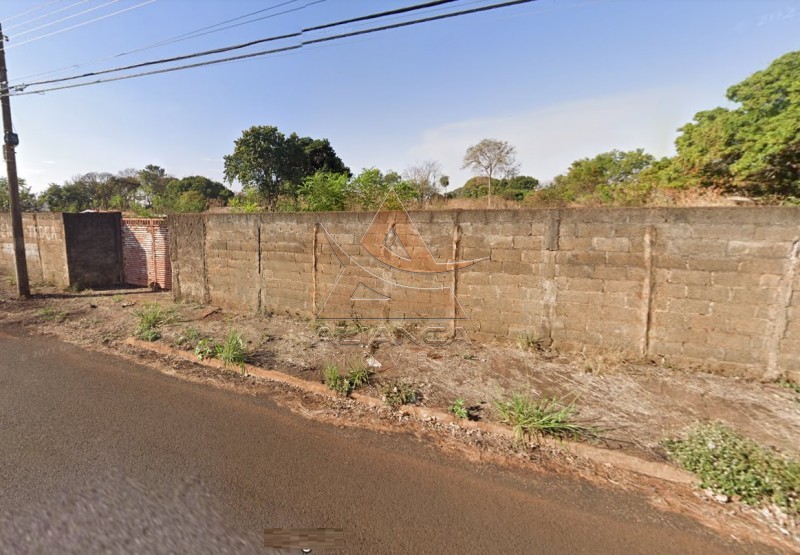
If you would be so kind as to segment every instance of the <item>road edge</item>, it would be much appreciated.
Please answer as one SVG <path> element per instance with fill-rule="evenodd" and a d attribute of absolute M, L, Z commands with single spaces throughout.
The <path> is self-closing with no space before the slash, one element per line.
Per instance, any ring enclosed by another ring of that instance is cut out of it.
<path fill-rule="evenodd" d="M 545 437 L 539 440 L 540 444 L 602 464 L 610 465 L 650 477 L 681 484 L 692 484 L 697 481 L 693 474 L 665 463 L 645 460 L 629 454 L 569 440 L 559 440 Z M 408 414 L 424 419 L 434 419 L 438 422 L 454 424 L 466 429 L 475 429 L 513 439 L 513 431 L 496 423 L 458 419 L 453 415 L 438 409 L 408 405 L 404 405 L 400 408 Z M 247 363 L 235 369 L 240 369 L 244 374 L 274 382 L 281 383 L 305 391 L 333 399 L 342 398 L 323 384 L 301 379 L 281 372 L 260 368 Z M 180 358 L 198 364 L 222 370 L 236 371 L 218 359 L 208 359 L 200 360 L 192 353 L 162 344 L 143 341 L 132 337 L 125 340 L 125 344 L 156 353 Z M 358 392 L 353 392 L 349 397 L 361 403 L 373 407 L 386 406 L 381 400 Z"/>

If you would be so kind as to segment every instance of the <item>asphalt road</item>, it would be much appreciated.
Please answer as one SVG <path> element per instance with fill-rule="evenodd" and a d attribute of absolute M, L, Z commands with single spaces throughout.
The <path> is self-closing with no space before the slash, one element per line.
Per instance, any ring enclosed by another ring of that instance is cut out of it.
<path fill-rule="evenodd" d="M 637 496 L 602 490 L 578 481 L 471 464 L 408 437 L 341 428 L 297 417 L 266 398 L 247 396 L 180 380 L 118 358 L 87 351 L 48 338 L 11 336 L 0 332 L 0 553 L 278 553 L 264 546 L 264 528 L 339 528 L 346 544 L 342 553 L 593 553 L 752 553 L 755 547 L 731 544 L 688 519 L 658 512 Z"/>

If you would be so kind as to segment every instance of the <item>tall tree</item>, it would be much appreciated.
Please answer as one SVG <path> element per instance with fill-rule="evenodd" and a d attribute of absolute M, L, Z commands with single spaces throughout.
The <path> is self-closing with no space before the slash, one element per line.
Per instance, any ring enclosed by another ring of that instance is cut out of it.
<path fill-rule="evenodd" d="M 462 167 L 471 169 L 475 173 L 481 173 L 488 178 L 488 207 L 491 208 L 492 192 L 492 178 L 499 173 L 503 173 L 507 176 L 511 176 L 517 171 L 515 147 L 511 146 L 508 142 L 491 139 L 485 139 L 477 144 L 469 147 L 465 154 Z"/>
<path fill-rule="evenodd" d="M 149 206 L 153 198 L 159 195 L 163 195 L 167 185 L 173 178 L 169 176 L 164 168 L 153 164 L 149 164 L 138 172 L 138 179 L 141 186 L 142 195 L 144 203 Z"/>
<path fill-rule="evenodd" d="M 274 211 L 281 196 L 296 197 L 304 179 L 313 175 L 318 171 L 325 171 L 349 174 L 349 170 L 334 152 L 327 139 L 316 140 L 293 133 L 287 137 L 274 126 L 254 126 L 243 132 L 242 136 L 236 140 L 233 154 L 224 156 L 224 165 L 225 179 L 230 183 L 237 179 L 245 188 L 255 188 L 267 202 L 269 210 Z"/>
<path fill-rule="evenodd" d="M 677 154 L 674 161 L 681 184 L 691 186 L 708 186 L 757 195 L 800 196 L 800 50 L 783 55 L 777 59 L 766 69 L 755 73 L 741 82 L 729 88 L 726 95 L 729 101 L 739 105 L 735 108 L 718 108 L 697 113 L 693 121 L 681 128 L 681 134 L 676 141 Z"/>
<path fill-rule="evenodd" d="M 19 192 L 21 208 L 23 212 L 35 212 L 41 210 L 41 202 L 34 193 L 31 192 L 30 187 L 26 185 L 25 180 L 20 178 L 19 180 Z M 8 182 L 6 177 L 0 177 L 0 212 L 7 212 L 10 210 L 8 194 Z"/>

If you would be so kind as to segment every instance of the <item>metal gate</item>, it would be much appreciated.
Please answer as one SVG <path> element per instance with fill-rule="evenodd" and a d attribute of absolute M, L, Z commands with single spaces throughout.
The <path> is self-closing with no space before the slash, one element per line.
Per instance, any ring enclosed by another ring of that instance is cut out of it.
<path fill-rule="evenodd" d="M 155 289 L 159 288 L 167 290 L 171 288 L 171 270 L 169 254 L 169 237 L 166 219 L 125 219 L 122 223 L 124 280 L 126 284 L 138 286 L 148 286 Z"/>

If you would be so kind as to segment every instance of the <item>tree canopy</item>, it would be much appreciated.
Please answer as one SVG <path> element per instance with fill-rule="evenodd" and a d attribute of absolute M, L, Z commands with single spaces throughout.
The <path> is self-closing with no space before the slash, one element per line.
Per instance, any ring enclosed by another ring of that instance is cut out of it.
<path fill-rule="evenodd" d="M 598 202 L 615 202 L 624 204 L 626 195 L 632 195 L 639 175 L 654 164 L 656 158 L 640 149 L 630 151 L 614 150 L 599 154 L 592 158 L 583 158 L 572 163 L 568 171 L 555 177 L 550 186 L 542 189 L 536 194 L 536 199 L 547 203 Z"/>
<path fill-rule="evenodd" d="M 245 188 L 255 188 L 266 202 L 269 209 L 274 211 L 277 207 L 279 198 L 283 196 L 296 200 L 304 180 L 318 172 L 341 173 L 350 174 L 349 170 L 336 154 L 327 139 L 313 139 L 309 137 L 301 137 L 294 133 L 287 136 L 273 126 L 253 126 L 243 132 L 242 136 L 235 141 L 234 153 L 224 156 L 224 175 L 227 182 L 239 181 Z"/>
<path fill-rule="evenodd" d="M 23 212 L 35 212 L 41 210 L 41 202 L 36 195 L 31 192 L 30 187 L 27 186 L 24 179 L 18 179 L 20 202 L 21 208 Z M 6 212 L 10 210 L 8 188 L 8 180 L 4 177 L 0 177 L 0 212 Z"/>
<path fill-rule="evenodd" d="M 673 161 L 676 185 L 714 187 L 756 195 L 771 195 L 800 197 L 800 50 L 777 58 L 767 69 L 759 71 L 727 90 L 726 98 L 739 106 L 731 109 L 721 107 L 697 113 L 692 121 L 681 128 L 681 134 L 676 141 L 677 154 Z"/>
<path fill-rule="evenodd" d="M 352 178 L 344 173 L 319 172 L 307 178 L 299 191 L 302 209 L 309 211 L 376 210 L 383 206 L 389 209 L 400 209 L 400 203 L 419 199 L 418 185 L 403 179 L 397 172 L 390 171 L 385 174 L 376 168 L 366 168 L 358 175 Z"/>

